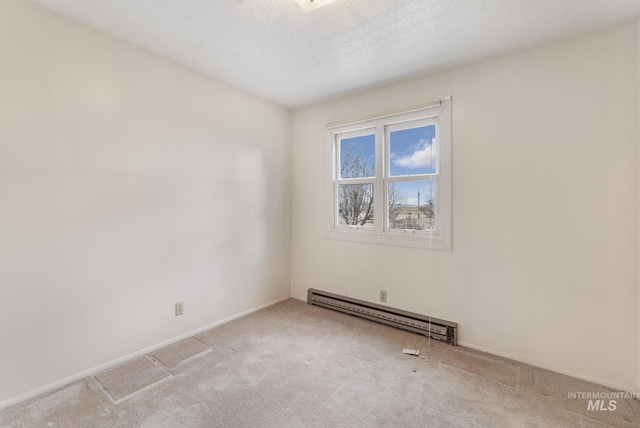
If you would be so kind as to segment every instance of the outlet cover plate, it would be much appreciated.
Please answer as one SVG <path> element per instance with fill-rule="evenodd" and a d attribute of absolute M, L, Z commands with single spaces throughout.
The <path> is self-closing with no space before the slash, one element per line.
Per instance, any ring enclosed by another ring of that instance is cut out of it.
<path fill-rule="evenodd" d="M 179 316 L 183 315 L 184 311 L 184 306 L 183 302 L 179 302 L 175 303 L 175 316 Z"/>
<path fill-rule="evenodd" d="M 387 301 L 387 291 L 385 290 L 380 290 L 380 302 L 386 303 Z"/>

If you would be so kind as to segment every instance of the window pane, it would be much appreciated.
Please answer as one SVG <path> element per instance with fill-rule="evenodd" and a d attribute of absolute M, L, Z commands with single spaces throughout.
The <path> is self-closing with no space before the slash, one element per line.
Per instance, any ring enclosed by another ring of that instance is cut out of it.
<path fill-rule="evenodd" d="M 373 203 L 373 184 L 351 184 L 347 185 L 338 185 L 338 225 L 348 225 L 369 226 L 373 225 L 374 208 Z"/>
<path fill-rule="evenodd" d="M 399 130 L 390 132 L 389 140 L 390 158 L 390 176 L 436 173 L 437 157 L 437 149 L 435 141 L 436 131 L 436 125 L 428 125 L 419 127 Z"/>
<path fill-rule="evenodd" d="M 427 230 L 435 228 L 434 212 L 435 190 L 435 182 L 430 180 L 420 180 L 416 181 L 398 181 L 388 183 L 387 191 L 388 201 L 388 227 L 392 229 L 404 229 Z"/>
<path fill-rule="evenodd" d="M 339 178 L 354 178 L 371 177 L 375 176 L 375 134 L 342 139 L 339 140 L 340 160 L 339 170 L 340 174 Z"/>

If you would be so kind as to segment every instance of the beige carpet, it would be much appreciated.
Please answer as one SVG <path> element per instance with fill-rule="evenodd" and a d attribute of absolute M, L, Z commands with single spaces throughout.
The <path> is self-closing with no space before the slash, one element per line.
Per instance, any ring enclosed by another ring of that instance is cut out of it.
<path fill-rule="evenodd" d="M 568 398 L 568 392 L 602 392 L 610 389 L 548 371 L 464 348 L 451 346 L 432 340 L 428 350 L 425 337 L 313 306 L 291 299 L 70 385 L 0 412 L 0 427 L 420 427 L 640 427 L 640 401 L 618 399 L 616 411 L 587 410 L 587 400 Z M 402 355 L 402 348 L 420 349 L 421 357 Z"/>

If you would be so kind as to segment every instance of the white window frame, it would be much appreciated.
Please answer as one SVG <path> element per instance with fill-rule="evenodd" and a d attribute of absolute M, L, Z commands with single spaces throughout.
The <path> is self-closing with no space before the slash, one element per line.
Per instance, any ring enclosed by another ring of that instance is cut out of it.
<path fill-rule="evenodd" d="M 448 251 L 452 250 L 451 225 L 451 144 L 452 130 L 451 96 L 439 100 L 408 108 L 345 121 L 327 123 L 328 135 L 327 151 L 329 178 L 327 188 L 327 198 L 328 238 L 357 242 L 431 249 Z M 412 176 L 390 176 L 388 129 L 403 123 L 419 122 L 436 125 L 437 161 L 435 173 Z M 388 183 L 395 181 L 424 180 L 431 179 L 436 181 L 436 193 L 435 230 L 392 229 L 387 227 L 386 212 Z M 338 175 L 339 155 L 339 139 L 349 135 L 370 134 L 372 129 L 376 136 L 375 159 L 375 178 L 340 179 Z M 374 183 L 374 226 L 338 225 L 338 184 Z"/>

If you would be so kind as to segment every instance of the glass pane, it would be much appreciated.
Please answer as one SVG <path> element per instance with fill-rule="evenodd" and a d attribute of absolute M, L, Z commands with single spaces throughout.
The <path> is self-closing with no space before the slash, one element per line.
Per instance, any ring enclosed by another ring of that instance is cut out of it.
<path fill-rule="evenodd" d="M 416 181 L 398 181 L 388 183 L 387 193 L 388 197 L 388 227 L 392 229 L 404 229 L 429 230 L 435 228 L 434 212 L 435 192 L 435 182 L 431 180 L 420 180 Z"/>
<path fill-rule="evenodd" d="M 371 177 L 375 176 L 375 134 L 342 139 L 339 140 L 340 160 L 339 170 L 340 174 L 339 178 L 354 178 Z"/>
<path fill-rule="evenodd" d="M 338 225 L 348 225 L 369 226 L 373 225 L 374 208 L 373 203 L 373 184 L 350 184 L 346 185 L 338 185 Z"/>
<path fill-rule="evenodd" d="M 389 140 L 390 158 L 390 176 L 436 173 L 437 157 L 437 153 L 435 140 L 436 134 L 436 125 L 428 125 L 419 127 L 399 130 L 390 132 Z"/>

